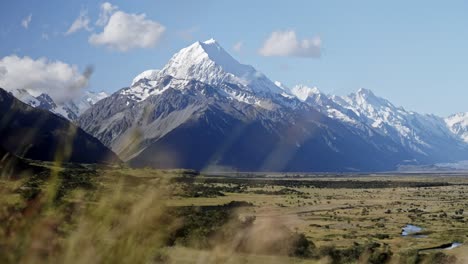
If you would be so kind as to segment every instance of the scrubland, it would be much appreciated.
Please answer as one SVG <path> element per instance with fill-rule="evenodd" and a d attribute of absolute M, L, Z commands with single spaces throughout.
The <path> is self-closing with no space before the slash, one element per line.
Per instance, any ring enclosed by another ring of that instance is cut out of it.
<path fill-rule="evenodd" d="M 106 166 L 42 163 L 32 162 L 33 170 L 2 177 L 0 181 L 0 263 L 467 263 L 468 235 L 467 215 L 468 207 L 468 176 L 455 174 L 363 175 L 245 174 L 215 175 L 183 170 L 132 169 L 122 166 Z M 419 226 L 423 230 L 408 236 L 401 236 L 402 230 L 407 224 Z M 436 249 L 455 242 L 462 245 L 452 249 Z"/>

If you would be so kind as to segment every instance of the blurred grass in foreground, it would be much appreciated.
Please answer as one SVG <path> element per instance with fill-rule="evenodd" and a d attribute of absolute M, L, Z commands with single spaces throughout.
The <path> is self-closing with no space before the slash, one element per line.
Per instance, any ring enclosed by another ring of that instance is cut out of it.
<path fill-rule="evenodd" d="M 195 185 L 191 183 L 196 176 L 193 172 L 180 170 L 162 171 L 147 169 L 131 169 L 120 167 L 35 162 L 34 172 L 16 177 L 2 178 L 0 182 L 0 222 L 0 263 L 295 263 L 456 263 L 455 257 L 438 252 L 421 255 L 415 250 L 394 253 L 387 245 L 359 241 L 349 248 L 338 248 L 331 246 L 317 246 L 302 234 L 292 230 L 278 218 L 257 219 L 253 216 L 241 214 L 242 208 L 259 208 L 247 202 L 230 202 L 225 204 L 208 206 L 166 206 L 173 200 L 207 195 L 215 198 L 224 194 L 218 190 L 238 190 L 229 183 L 222 188 L 207 184 Z M 287 189 L 280 189 L 275 195 L 299 195 Z"/>

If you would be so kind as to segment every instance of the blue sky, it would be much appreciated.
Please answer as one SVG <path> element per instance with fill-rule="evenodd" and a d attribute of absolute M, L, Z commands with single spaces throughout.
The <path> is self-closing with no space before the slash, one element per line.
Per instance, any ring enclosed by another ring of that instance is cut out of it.
<path fill-rule="evenodd" d="M 468 77 L 466 73 L 468 61 L 468 1 L 246 1 L 183 1 L 179 0 L 109 1 L 115 9 L 111 15 L 118 11 L 127 14 L 146 14 L 142 20 L 153 22 L 160 30 L 148 44 L 131 43 L 126 46 L 111 46 L 106 38 L 90 42 L 90 36 L 102 33 L 107 24 L 97 25 L 103 1 L 52 0 L 46 1 L 16 0 L 0 2 L 0 60 L 14 54 L 21 58 L 27 56 L 33 59 L 47 58 L 47 64 L 57 60 L 75 66 L 81 73 L 89 64 L 95 68 L 88 85 L 91 90 L 112 92 L 130 84 L 134 76 L 147 69 L 162 67 L 176 51 L 198 40 L 205 40 L 213 37 L 229 52 L 242 63 L 251 64 L 271 78 L 289 85 L 302 84 L 318 87 L 322 92 L 344 95 L 363 87 L 373 90 L 377 94 L 410 110 L 445 115 L 468 110 Z M 259 51 L 273 32 L 295 32 L 298 41 L 320 39 L 320 55 L 303 56 L 298 52 L 272 53 L 267 57 Z M 88 25 L 69 34 L 65 34 L 81 13 L 88 21 Z"/>

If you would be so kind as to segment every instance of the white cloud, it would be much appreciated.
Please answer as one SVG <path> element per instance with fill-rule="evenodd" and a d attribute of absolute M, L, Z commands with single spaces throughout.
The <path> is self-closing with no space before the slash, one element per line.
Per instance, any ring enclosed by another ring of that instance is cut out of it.
<path fill-rule="evenodd" d="M 32 14 L 30 14 L 30 15 L 26 17 L 21 21 L 21 25 L 26 29 L 28 29 L 30 23 L 32 19 Z"/>
<path fill-rule="evenodd" d="M 307 57 L 320 57 L 321 53 L 321 41 L 320 37 L 316 37 L 309 39 L 298 40 L 295 32 L 291 30 L 287 31 L 276 31 L 271 34 L 268 39 L 266 39 L 262 47 L 258 52 L 263 56 L 284 56 Z"/>
<path fill-rule="evenodd" d="M 89 38 L 89 42 L 94 45 L 104 45 L 111 49 L 122 51 L 127 51 L 134 48 L 147 48 L 154 47 L 160 40 L 165 31 L 165 27 L 157 22 L 147 19 L 145 14 L 128 14 L 121 11 L 117 11 L 110 17 L 108 22 L 101 33 L 97 34 L 92 34 Z"/>
<path fill-rule="evenodd" d="M 41 37 L 43 38 L 41 39 L 48 40 L 49 40 L 49 34 L 45 33 L 42 33 Z"/>
<path fill-rule="evenodd" d="M 86 10 L 82 10 L 80 13 L 80 15 L 75 20 L 69 28 L 65 34 L 66 35 L 68 35 L 78 31 L 82 29 L 84 29 L 88 31 L 91 31 L 91 29 L 89 25 L 90 21 L 89 16 L 88 18 L 87 12 Z"/>
<path fill-rule="evenodd" d="M 243 43 L 244 42 L 240 41 L 236 43 L 235 43 L 233 47 L 233 50 L 237 52 L 241 52 L 243 47 Z"/>
<path fill-rule="evenodd" d="M 101 9 L 100 12 L 98 20 L 96 21 L 96 25 L 100 26 L 104 26 L 106 25 L 108 21 L 110 16 L 116 11 L 118 10 L 118 7 L 111 4 L 112 3 L 106 2 L 102 4 L 100 8 Z"/>
<path fill-rule="evenodd" d="M 92 72 L 91 68 L 87 69 L 84 73 L 80 73 L 77 66 L 68 64 L 60 61 L 51 61 L 46 58 L 40 58 L 36 60 L 29 57 L 19 57 L 15 55 L 10 55 L 0 59 L 0 87 L 10 91 L 21 89 L 26 89 L 32 96 L 37 96 L 43 93 L 47 93 L 55 100 L 59 101 L 68 99 L 79 93 L 84 88 L 88 86 L 88 82 Z"/>

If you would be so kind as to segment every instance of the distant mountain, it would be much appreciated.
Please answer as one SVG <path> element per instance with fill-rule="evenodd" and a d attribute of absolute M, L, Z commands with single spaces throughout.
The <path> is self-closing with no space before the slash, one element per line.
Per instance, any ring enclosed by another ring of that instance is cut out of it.
<path fill-rule="evenodd" d="M 24 103 L 29 105 L 33 107 L 37 107 L 42 103 L 37 98 L 32 95 L 25 89 L 16 89 L 14 90 L 7 90 L 12 94 L 16 97 L 16 98 Z"/>
<path fill-rule="evenodd" d="M 30 94 L 27 90 L 23 89 L 18 89 L 16 90 L 12 90 L 10 91 L 16 98 L 25 103 L 31 106 L 36 107 L 47 110 L 53 113 L 64 117 L 69 120 L 73 121 L 75 120 L 95 103 L 100 100 L 108 96 L 105 92 L 101 92 L 97 93 L 89 91 L 86 91 L 81 95 L 76 98 L 62 102 L 55 102 L 50 95 L 43 93 L 36 97 Z"/>
<path fill-rule="evenodd" d="M 446 118 L 445 121 L 448 127 L 451 131 L 452 132 L 457 135 L 464 141 L 468 143 L 468 112 L 464 113 L 460 113 L 452 115 Z"/>
<path fill-rule="evenodd" d="M 89 135 L 81 129 L 67 120 L 61 117 L 41 109 L 34 108 L 16 99 L 13 95 L 0 88 L 0 133 L 0 148 L 6 153 L 10 153 L 16 156 L 31 159 L 49 161 L 60 160 L 66 162 L 97 163 L 110 162 L 119 162 L 118 157 L 95 138 Z"/>
<path fill-rule="evenodd" d="M 160 168 L 174 168 L 282 171 L 354 171 L 387 170 L 392 169 L 402 160 L 412 158 L 403 148 L 383 136 L 375 134 L 370 141 L 350 127 L 319 112 L 312 106 L 299 100 L 288 91 L 278 86 L 251 66 L 241 64 L 234 59 L 214 39 L 203 42 L 197 42 L 175 54 L 163 69 L 146 71 L 134 79 L 131 86 L 120 90 L 95 104 L 78 119 L 78 124 L 116 152 L 123 159 L 135 166 L 150 166 Z"/>
<path fill-rule="evenodd" d="M 308 103 L 329 117 L 343 122 L 344 123 L 357 128 L 357 131 L 366 131 L 363 133 L 377 133 L 390 139 L 404 148 L 420 163 L 436 163 L 442 161 L 453 161 L 466 159 L 468 147 L 462 140 L 463 131 L 463 127 L 468 130 L 468 126 L 463 126 L 463 122 L 459 119 L 452 117 L 453 126 L 451 131 L 446 125 L 450 122 L 434 115 L 425 115 L 405 110 L 404 108 L 395 106 L 387 100 L 377 96 L 372 91 L 365 89 L 359 89 L 358 91 L 347 96 L 329 96 L 322 93 L 315 88 L 301 87 L 302 92 L 308 90 L 313 91 L 302 97 L 304 102 Z M 291 92 L 300 98 L 292 87 Z M 456 129 L 460 134 L 453 133 Z"/>
<path fill-rule="evenodd" d="M 418 159 L 427 162 L 435 162 L 443 160 L 453 160 L 466 159 L 467 155 L 467 145 L 462 142 L 459 137 L 453 134 L 447 127 L 443 118 L 433 115 L 425 115 L 410 111 L 408 111 L 401 107 L 396 107 L 387 100 L 376 96 L 371 90 L 361 89 L 358 92 L 341 98 L 335 97 L 335 102 L 339 104 L 344 108 L 350 110 L 360 117 L 360 121 L 372 127 L 375 131 L 392 139 L 393 141 L 401 143 L 404 147 L 413 152 Z"/>

